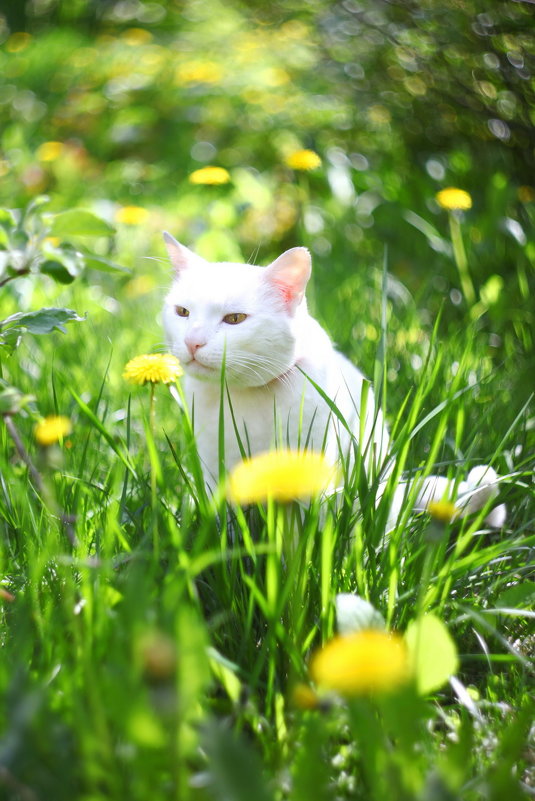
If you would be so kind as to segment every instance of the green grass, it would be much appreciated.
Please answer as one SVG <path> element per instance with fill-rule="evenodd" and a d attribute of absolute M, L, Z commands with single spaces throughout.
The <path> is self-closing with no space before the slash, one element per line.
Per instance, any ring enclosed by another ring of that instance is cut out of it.
<path fill-rule="evenodd" d="M 44 454 L 33 442 L 31 413 L 14 416 L 21 437 L 43 477 L 46 493 L 36 492 L 6 430 L 2 427 L 1 546 L 3 586 L 15 599 L 2 602 L 3 658 L 1 666 L 3 736 L 0 742 L 1 783 L 3 798 L 111 798 L 290 798 L 434 798 L 443 792 L 462 799 L 524 797 L 520 785 L 529 783 L 527 749 L 533 587 L 530 556 L 533 547 L 532 432 L 528 410 L 506 395 L 505 368 L 491 366 L 477 330 L 445 340 L 423 327 L 423 359 L 405 380 L 383 382 L 398 471 L 435 471 L 460 479 L 475 462 L 491 462 L 504 478 L 501 494 L 510 511 L 504 531 L 487 530 L 480 515 L 448 525 L 433 539 L 428 515 L 412 516 L 407 505 L 390 537 L 384 535 L 385 513 L 361 479 L 349 476 L 342 504 L 318 503 L 285 511 L 273 505 L 240 511 L 206 499 L 187 419 L 165 387 L 157 387 L 155 436 L 149 426 L 149 390 L 127 387 L 120 374 L 129 358 L 162 342 L 157 318 L 161 292 L 129 300 L 128 286 L 106 277 L 56 291 L 45 279 L 34 286 L 32 305 L 65 303 L 89 316 L 63 334 L 25 338 L 16 355 L 3 361 L 3 377 L 36 397 L 40 412 L 68 414 L 74 429 L 66 442 Z M 425 699 L 403 698 L 396 709 L 362 701 L 305 711 L 291 704 L 292 687 L 306 679 L 309 654 L 335 632 L 334 600 L 338 592 L 358 592 L 382 612 L 392 629 L 403 631 L 418 612 L 433 611 L 447 624 L 460 652 L 460 698 L 447 685 Z M 387 327 L 383 337 L 387 365 L 406 351 Z M 410 307 L 395 319 L 395 332 L 412 330 L 417 313 Z M 355 292 L 351 302 L 356 319 L 367 319 Z M 166 267 L 157 266 L 158 282 L 166 285 Z"/>

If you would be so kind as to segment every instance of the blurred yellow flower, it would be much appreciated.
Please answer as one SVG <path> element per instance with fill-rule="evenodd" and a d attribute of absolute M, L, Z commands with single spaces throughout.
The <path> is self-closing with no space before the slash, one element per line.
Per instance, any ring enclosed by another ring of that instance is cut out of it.
<path fill-rule="evenodd" d="M 436 201 L 443 209 L 449 210 L 469 210 L 472 206 L 472 199 L 469 193 L 461 189 L 449 187 L 438 192 L 435 197 Z"/>
<path fill-rule="evenodd" d="M 406 683 L 410 677 L 409 662 L 405 644 L 400 636 L 382 631 L 369 629 L 357 632 L 351 635 L 337 636 L 313 655 L 310 666 L 310 675 L 319 687 L 348 696 L 392 691 Z"/>
<path fill-rule="evenodd" d="M 115 216 L 115 222 L 127 225 L 140 225 L 146 222 L 150 215 L 149 211 L 143 207 L 135 206 L 123 206 L 116 211 Z"/>
<path fill-rule="evenodd" d="M 268 67 L 260 73 L 260 80 L 263 85 L 270 87 L 277 87 L 288 84 L 290 81 L 290 75 L 285 69 L 278 67 Z"/>
<path fill-rule="evenodd" d="M 9 37 L 5 45 L 7 52 L 15 53 L 26 49 L 32 40 L 31 34 L 24 32 L 16 32 Z"/>
<path fill-rule="evenodd" d="M 121 38 L 128 46 L 137 46 L 146 44 L 152 40 L 153 36 L 151 32 L 145 29 L 139 28 L 130 28 L 121 33 Z"/>
<path fill-rule="evenodd" d="M 149 630 L 140 635 L 135 644 L 137 653 L 137 658 L 146 677 L 153 681 L 166 681 L 172 677 L 176 668 L 177 658 L 177 647 L 175 641 L 165 633 L 157 630 Z"/>
<path fill-rule="evenodd" d="M 48 236 L 44 238 L 44 243 L 49 245 L 55 248 L 59 246 L 61 244 L 61 240 L 59 237 L 53 236 Z"/>
<path fill-rule="evenodd" d="M 64 143 L 57 141 L 48 141 L 39 146 L 36 152 L 37 157 L 40 161 L 49 162 L 54 161 L 62 155 L 65 146 Z"/>
<path fill-rule="evenodd" d="M 313 452 L 301 452 L 289 450 L 278 450 L 264 453 L 242 462 L 235 467 L 229 477 L 227 488 L 227 496 L 233 502 L 240 504 L 261 502 L 269 498 L 284 502 L 289 502 L 295 499 L 308 498 L 326 489 L 333 482 L 335 470 L 322 454 Z"/>
<path fill-rule="evenodd" d="M 223 79 L 223 70 L 218 64 L 212 61 L 201 61 L 197 60 L 182 64 L 177 67 L 175 75 L 175 83 L 179 85 L 196 83 L 217 84 Z"/>
<path fill-rule="evenodd" d="M 206 166 L 195 171 L 189 175 L 189 182 L 198 185 L 219 185 L 228 183 L 231 180 L 230 175 L 227 170 L 221 167 L 213 166 Z"/>
<path fill-rule="evenodd" d="M 173 382 L 184 374 L 179 361 L 176 357 L 170 354 L 144 354 L 134 358 L 127 363 L 123 372 L 123 377 L 132 383 L 140 385 L 147 383 L 161 383 L 168 384 Z"/>
<path fill-rule="evenodd" d="M 384 106 L 379 104 L 375 104 L 368 108 L 366 113 L 369 120 L 375 125 L 381 126 L 390 123 L 391 119 L 391 114 L 389 110 Z"/>
<path fill-rule="evenodd" d="M 319 701 L 318 695 L 316 693 L 309 685 L 302 683 L 298 683 L 291 689 L 290 698 L 292 705 L 300 709 L 308 710 L 317 708 Z"/>
<path fill-rule="evenodd" d="M 311 28 L 306 24 L 300 20 L 292 19 L 282 25 L 278 31 L 282 39 L 305 40 L 311 36 Z"/>
<path fill-rule="evenodd" d="M 523 185 L 518 188 L 517 193 L 519 200 L 524 203 L 529 203 L 535 201 L 535 189 L 531 186 L 527 185 Z"/>
<path fill-rule="evenodd" d="M 290 154 L 286 157 L 285 162 L 292 169 L 300 171 L 308 171 L 316 169 L 321 166 L 322 162 L 320 156 L 314 151 L 307 149 L 301 149 Z"/>
<path fill-rule="evenodd" d="M 48 446 L 57 442 L 67 435 L 72 431 L 71 421 L 67 417 L 59 415 L 49 415 L 38 422 L 35 427 L 34 434 L 36 441 L 43 446 Z"/>
<path fill-rule="evenodd" d="M 441 522 L 447 523 L 454 519 L 458 515 L 459 510 L 452 501 L 430 501 L 427 506 L 427 510 L 433 518 Z"/>
<path fill-rule="evenodd" d="M 125 293 L 126 297 L 133 299 L 149 293 L 155 288 L 156 284 L 154 277 L 147 275 L 141 275 L 135 277 L 126 284 L 125 289 Z"/>

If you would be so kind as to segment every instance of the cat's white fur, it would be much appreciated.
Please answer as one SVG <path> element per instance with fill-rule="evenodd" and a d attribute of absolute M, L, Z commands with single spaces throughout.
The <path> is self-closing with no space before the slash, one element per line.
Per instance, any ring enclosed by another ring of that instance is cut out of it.
<path fill-rule="evenodd" d="M 219 475 L 218 443 L 221 373 L 223 368 L 230 399 L 225 395 L 225 463 L 228 470 L 242 458 L 238 438 L 250 456 L 278 446 L 323 450 L 333 462 L 342 454 L 351 456 L 355 440 L 363 433 L 359 446 L 369 473 L 380 471 L 386 479 L 389 436 L 381 411 L 376 409 L 372 392 L 363 392 L 367 403 L 361 404 L 365 379 L 360 371 L 334 348 L 326 332 L 308 312 L 304 293 L 312 270 L 309 251 L 299 246 L 287 251 L 267 267 L 240 264 L 207 262 L 165 233 L 164 238 L 176 275 L 164 304 L 163 321 L 170 348 L 185 368 L 184 392 L 194 420 L 197 445 L 207 484 L 214 489 Z M 496 474 L 491 468 L 479 469 L 457 488 L 467 510 L 479 509 L 495 491 Z M 449 490 L 444 479 L 430 476 L 421 487 L 415 504 L 421 509 L 432 499 L 440 498 Z M 348 426 L 343 425 L 314 384 L 333 401 Z M 399 487 L 398 498 L 400 504 L 407 487 Z"/>

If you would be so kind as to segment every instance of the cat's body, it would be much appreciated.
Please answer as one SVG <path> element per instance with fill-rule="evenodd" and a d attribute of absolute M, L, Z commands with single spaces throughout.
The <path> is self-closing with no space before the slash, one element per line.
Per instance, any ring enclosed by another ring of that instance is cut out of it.
<path fill-rule="evenodd" d="M 198 449 L 207 485 L 213 489 L 219 477 L 219 417 L 222 368 L 227 389 L 224 398 L 225 424 L 225 467 L 230 470 L 242 457 L 240 446 L 249 456 L 280 446 L 324 451 L 333 462 L 341 456 L 351 459 L 357 442 L 369 474 L 377 472 L 386 479 L 389 436 L 380 411 L 376 410 L 372 393 L 359 370 L 335 350 L 325 330 L 308 314 L 304 292 L 312 269 L 308 250 L 293 247 L 266 268 L 250 265 L 206 262 L 166 234 L 165 241 L 177 276 L 164 304 L 163 322 L 171 349 L 185 368 L 184 392 L 193 418 Z M 422 487 L 417 505 L 423 506 L 432 498 L 441 497 L 447 489 L 445 479 L 430 477 Z M 464 488 L 468 492 L 481 483 L 476 506 L 481 506 L 489 494 L 489 485 L 495 481 L 494 471 L 485 478 Z"/>
<path fill-rule="evenodd" d="M 339 454 L 350 452 L 351 435 L 329 408 L 315 384 L 332 400 L 354 434 L 358 434 L 360 427 L 359 413 L 364 377 L 348 360 L 334 349 L 326 332 L 308 313 L 303 292 L 311 270 L 308 252 L 301 247 L 289 251 L 269 268 L 235 264 L 210 264 L 199 259 L 182 247 L 169 243 L 169 247 L 178 275 L 164 306 L 164 325 L 173 351 L 185 367 L 184 392 L 194 415 L 197 444 L 208 484 L 214 485 L 218 477 L 218 442 L 221 372 L 223 361 L 230 398 L 225 397 L 225 467 L 230 468 L 242 458 L 236 430 L 243 448 L 251 455 L 279 446 L 324 449 L 334 463 Z M 389 436 L 379 413 L 375 421 L 373 396 L 370 391 L 367 401 L 364 451 L 373 432 L 376 462 L 385 457 Z M 240 323 L 224 322 L 233 315 L 247 315 Z"/>

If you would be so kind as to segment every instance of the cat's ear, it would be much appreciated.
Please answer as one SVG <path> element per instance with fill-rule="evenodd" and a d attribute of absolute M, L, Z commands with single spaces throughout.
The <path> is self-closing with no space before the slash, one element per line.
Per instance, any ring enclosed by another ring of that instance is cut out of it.
<path fill-rule="evenodd" d="M 311 258 L 308 249 L 303 247 L 297 247 L 286 251 L 267 267 L 265 273 L 266 280 L 280 292 L 289 310 L 293 312 L 303 299 L 306 287 L 311 274 Z"/>
<path fill-rule="evenodd" d="M 169 257 L 175 270 L 178 274 L 189 267 L 203 261 L 202 259 L 186 247 L 173 238 L 168 232 L 163 232 L 163 236 Z"/>

